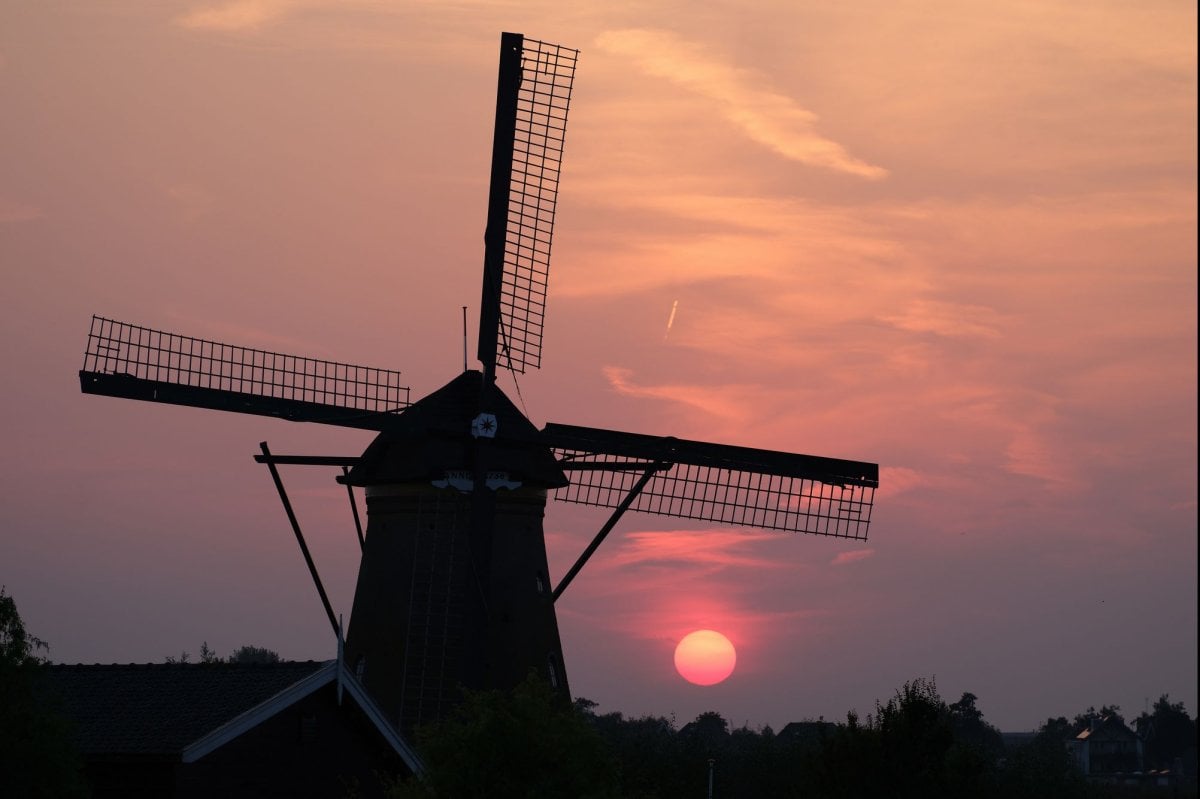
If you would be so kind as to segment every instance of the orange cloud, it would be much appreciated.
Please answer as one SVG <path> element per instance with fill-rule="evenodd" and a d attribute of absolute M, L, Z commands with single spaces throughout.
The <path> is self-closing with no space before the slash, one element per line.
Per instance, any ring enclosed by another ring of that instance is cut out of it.
<path fill-rule="evenodd" d="M 712 101 L 726 118 L 751 139 L 788 159 L 873 180 L 885 177 L 888 170 L 851 156 L 843 146 L 817 133 L 815 129 L 816 115 L 784 95 L 760 87 L 765 79 L 752 72 L 712 58 L 699 47 L 665 31 L 630 29 L 604 32 L 596 40 L 597 46 L 613 54 L 628 57 L 643 71 L 672 81 Z"/>
<path fill-rule="evenodd" d="M 880 485 L 876 492 L 876 499 L 888 498 L 892 497 L 916 487 L 927 483 L 927 479 L 920 473 L 913 469 L 901 467 L 880 466 Z"/>
<path fill-rule="evenodd" d="M 921 333 L 926 332 L 941 336 L 951 337 L 998 338 L 1002 335 L 999 330 L 1000 317 L 993 309 L 978 305 L 918 299 L 909 304 L 908 308 L 901 314 L 881 316 L 882 320 L 904 330 Z"/>
<path fill-rule="evenodd" d="M 613 567 L 623 567 L 638 564 L 688 564 L 719 567 L 746 566 L 756 568 L 777 568 L 781 564 L 771 559 L 747 554 L 745 550 L 760 541 L 778 538 L 778 534 L 740 532 L 728 530 L 700 531 L 638 532 L 625 535 L 623 545 L 609 562 Z"/>
<path fill-rule="evenodd" d="M 255 30 L 270 22 L 276 21 L 298 5 L 294 0 L 231 0 L 222 4 L 191 10 L 176 19 L 176 24 L 189 29 L 225 32 Z"/>
<path fill-rule="evenodd" d="M 735 386 L 707 386 L 680 384 L 648 385 L 637 385 L 631 381 L 632 370 L 613 366 L 605 366 L 603 373 L 615 391 L 627 396 L 656 399 L 683 404 L 725 420 L 736 421 L 743 418 L 747 412 L 741 398 L 743 390 Z"/>
<path fill-rule="evenodd" d="M 1051 487 L 1062 489 L 1076 489 L 1082 486 L 1075 474 L 1076 469 L 1064 452 L 1058 451 L 1044 435 L 1031 428 L 1017 426 L 1004 452 L 1007 458 L 1005 469 L 1012 473 L 1035 478 L 1043 481 Z"/>
<path fill-rule="evenodd" d="M 831 565 L 835 566 L 839 566 L 863 560 L 872 557 L 875 553 L 875 549 L 860 549 L 841 552 L 831 561 Z"/>

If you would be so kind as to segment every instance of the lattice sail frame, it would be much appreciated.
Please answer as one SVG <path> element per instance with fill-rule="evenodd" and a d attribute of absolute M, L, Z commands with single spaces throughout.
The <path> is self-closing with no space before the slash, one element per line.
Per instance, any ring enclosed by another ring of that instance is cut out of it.
<path fill-rule="evenodd" d="M 568 110 L 579 51 L 524 37 L 520 56 L 521 68 L 513 146 L 500 303 L 500 330 L 497 339 L 497 366 L 510 368 L 523 374 L 528 367 L 540 368 L 551 246 Z"/>
<path fill-rule="evenodd" d="M 94 375 L 131 378 L 155 384 L 175 386 L 361 411 L 365 413 L 392 413 L 409 406 L 409 389 L 399 384 L 399 371 L 341 363 L 237 346 L 158 330 L 93 315 L 82 372 Z"/>
<path fill-rule="evenodd" d="M 876 465 L 680 440 L 600 431 L 614 437 L 614 447 L 602 442 L 597 448 L 555 445 L 553 450 L 572 483 L 551 493 L 554 499 L 578 504 L 617 508 L 646 469 L 658 469 L 628 509 L 659 515 L 739 526 L 861 540 L 867 539 L 878 474 Z M 821 467 L 832 465 L 849 467 L 829 471 Z M 572 436 L 557 436 L 558 442 L 571 441 Z"/>

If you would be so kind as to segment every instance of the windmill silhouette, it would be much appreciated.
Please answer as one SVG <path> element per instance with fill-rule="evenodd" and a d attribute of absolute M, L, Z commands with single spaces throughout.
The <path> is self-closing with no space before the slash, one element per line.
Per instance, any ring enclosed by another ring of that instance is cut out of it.
<path fill-rule="evenodd" d="M 441 388 L 413 403 L 397 372 L 233 346 L 94 316 L 80 378 L 83 392 L 379 431 L 361 457 L 274 456 L 264 442 L 256 459 L 269 467 L 332 627 L 341 631 L 280 480 L 278 464 L 339 465 L 351 499 L 362 555 L 344 654 L 384 710 L 404 731 L 445 714 L 462 688 L 512 688 L 534 669 L 563 696 L 570 697 L 554 608 L 555 602 L 628 509 L 684 519 L 863 540 L 867 535 L 879 468 L 874 464 L 553 423 L 538 430 L 495 384 L 498 368 L 520 373 L 540 366 L 550 252 L 567 115 L 578 52 L 506 32 L 501 43 L 477 356 L 482 369 L 465 371 Z M 549 578 L 542 520 L 547 498 L 611 509 L 611 516 L 555 587 Z M 363 536 L 352 487 L 365 489 L 368 523 Z"/>

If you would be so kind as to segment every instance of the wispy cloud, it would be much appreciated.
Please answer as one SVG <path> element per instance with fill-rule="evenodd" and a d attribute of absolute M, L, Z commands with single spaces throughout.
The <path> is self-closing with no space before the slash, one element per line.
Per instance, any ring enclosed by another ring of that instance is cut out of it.
<path fill-rule="evenodd" d="M 586 611 L 581 608 L 563 609 L 563 615 L 586 616 L 590 623 L 618 631 L 634 638 L 669 641 L 672 646 L 684 635 L 697 629 L 716 629 L 729 637 L 736 646 L 760 646 L 778 636 L 780 630 L 796 631 L 807 628 L 803 621 L 828 615 L 826 610 L 809 608 L 774 610 L 744 605 L 737 601 L 706 600 L 689 596 L 685 602 L 665 601 L 653 606 L 625 610 L 620 613 Z"/>
<path fill-rule="evenodd" d="M 850 155 L 844 146 L 816 132 L 817 116 L 786 95 L 759 87 L 765 80 L 748 70 L 721 61 L 694 44 L 665 31 L 629 29 L 604 32 L 596 40 L 597 46 L 608 52 L 630 58 L 643 71 L 672 81 L 712 101 L 723 115 L 753 140 L 788 159 L 870 179 L 881 179 L 888 174 L 887 170 Z"/>
<path fill-rule="evenodd" d="M 680 384 L 640 385 L 632 381 L 632 370 L 614 366 L 605 366 L 602 371 L 614 390 L 621 394 L 628 396 L 663 400 L 684 405 L 725 420 L 737 420 L 745 417 L 747 413 L 743 402 L 744 388 L 736 386 L 707 386 Z"/>
<path fill-rule="evenodd" d="M 1005 451 L 1006 461 L 1004 468 L 1011 473 L 1034 478 L 1042 481 L 1051 489 L 1076 490 L 1084 486 L 1076 474 L 1077 470 L 1065 453 L 1053 444 L 1049 435 L 1031 426 L 1016 425 Z"/>
<path fill-rule="evenodd" d="M 727 530 L 701 531 L 640 532 L 627 534 L 623 544 L 611 560 L 613 566 L 622 567 L 640 564 L 673 565 L 691 564 L 700 566 L 774 568 L 780 565 L 777 561 L 748 552 L 757 542 L 778 538 L 778 534 L 740 532 Z"/>
<path fill-rule="evenodd" d="M 875 549 L 865 549 L 851 550 L 842 552 L 832 559 L 831 565 L 835 566 L 839 566 L 863 560 L 872 557 L 875 553 Z"/>
<path fill-rule="evenodd" d="M 910 490 L 928 482 L 925 476 L 911 468 L 882 466 L 880 470 L 880 484 L 877 494 L 877 498 L 892 497 Z"/>
<path fill-rule="evenodd" d="M 788 585 L 803 566 L 792 556 L 780 557 L 780 552 L 790 550 L 793 542 L 777 533 L 723 529 L 626 533 L 607 555 L 603 549 L 588 567 L 592 574 L 572 585 L 570 602 L 561 605 L 559 614 L 588 618 L 590 622 L 639 638 L 674 641 L 693 629 L 710 628 L 726 633 L 740 646 L 743 642 L 769 640 L 772 630 L 793 629 L 800 620 L 826 613 L 818 607 L 797 607 L 795 601 L 763 601 L 776 590 L 768 586 Z"/>
<path fill-rule="evenodd" d="M 900 329 L 912 332 L 927 333 L 948 337 L 997 338 L 1001 335 L 999 328 L 1000 316 L 992 309 L 984 306 L 919 299 L 913 302 L 900 314 L 882 316 L 882 320 Z"/>
<path fill-rule="evenodd" d="M 227 32 L 255 30 L 271 22 L 276 21 L 301 4 L 293 0 L 231 0 L 219 4 L 194 8 L 177 17 L 175 22 L 182 27 L 197 30 Z"/>

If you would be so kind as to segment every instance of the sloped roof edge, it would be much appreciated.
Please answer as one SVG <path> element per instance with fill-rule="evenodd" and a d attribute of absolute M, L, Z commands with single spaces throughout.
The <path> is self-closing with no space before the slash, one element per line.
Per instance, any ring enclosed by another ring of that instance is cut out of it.
<path fill-rule="evenodd" d="M 371 698 L 365 688 L 350 671 L 342 668 L 340 678 L 343 686 L 352 696 L 383 736 L 417 777 L 424 779 L 425 767 L 419 756 L 387 720 L 378 706 Z"/>
<path fill-rule="evenodd" d="M 189 763 L 196 761 L 231 741 L 332 681 L 336 675 L 336 661 L 328 661 L 318 670 L 294 683 L 265 701 L 241 713 L 185 747 L 182 753 L 182 762 Z"/>
<path fill-rule="evenodd" d="M 235 739 L 338 678 L 383 737 L 413 773 L 420 777 L 424 775 L 424 766 L 418 755 L 389 723 L 361 684 L 346 669 L 338 669 L 338 661 L 330 660 L 316 671 L 291 685 L 265 701 L 233 718 L 185 747 L 182 752 L 182 763 L 193 763 Z"/>

